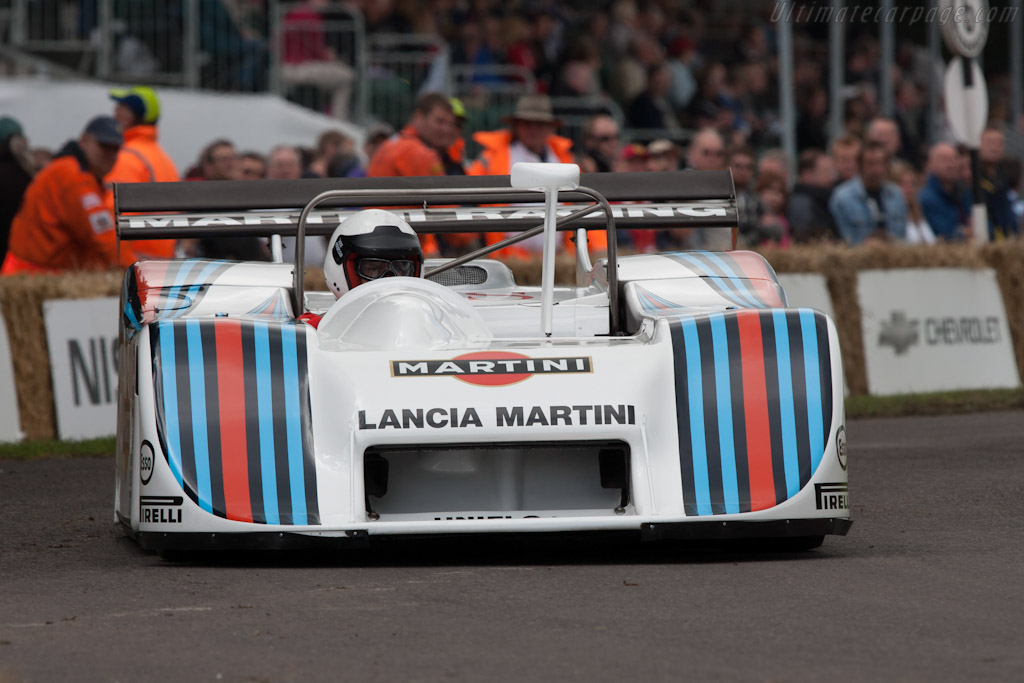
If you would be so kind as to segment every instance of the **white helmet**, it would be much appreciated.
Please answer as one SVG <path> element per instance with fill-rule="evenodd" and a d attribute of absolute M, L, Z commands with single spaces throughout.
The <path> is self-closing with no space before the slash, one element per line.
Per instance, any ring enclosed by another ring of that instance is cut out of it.
<path fill-rule="evenodd" d="M 423 255 L 417 235 L 407 222 L 393 213 L 378 209 L 366 209 L 342 221 L 331 236 L 324 266 L 324 274 L 327 284 L 337 298 L 356 286 L 370 280 L 393 276 L 419 277 L 422 271 Z"/>

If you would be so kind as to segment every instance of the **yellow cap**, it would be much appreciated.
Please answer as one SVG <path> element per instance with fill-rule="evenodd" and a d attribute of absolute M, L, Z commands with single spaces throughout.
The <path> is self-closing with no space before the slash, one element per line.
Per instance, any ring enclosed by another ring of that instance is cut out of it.
<path fill-rule="evenodd" d="M 465 104 L 458 98 L 452 97 L 449 101 L 453 112 L 456 117 L 462 119 L 467 119 Z"/>
<path fill-rule="evenodd" d="M 135 115 L 138 123 L 148 125 L 154 124 L 158 121 L 160 114 L 160 105 L 155 91 L 151 88 L 144 86 L 138 86 L 127 89 L 114 89 L 110 91 L 110 97 L 114 100 L 127 106 Z"/>

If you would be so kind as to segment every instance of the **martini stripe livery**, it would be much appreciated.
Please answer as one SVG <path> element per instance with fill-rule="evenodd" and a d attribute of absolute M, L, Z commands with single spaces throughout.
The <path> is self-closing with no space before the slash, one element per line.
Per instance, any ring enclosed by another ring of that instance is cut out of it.
<path fill-rule="evenodd" d="M 202 509 L 227 519 L 268 524 L 316 525 L 319 521 L 307 375 L 306 329 L 301 325 L 256 321 L 186 319 L 161 321 L 152 326 L 158 428 L 167 463 L 189 497 Z"/>
<path fill-rule="evenodd" d="M 689 516 L 728 514 L 768 509 L 789 499 L 807 485 L 822 460 L 832 422 L 832 376 L 827 328 L 824 315 L 809 309 L 763 311 L 748 310 L 674 319 L 668 323 L 673 346 L 680 463 L 685 513 Z"/>

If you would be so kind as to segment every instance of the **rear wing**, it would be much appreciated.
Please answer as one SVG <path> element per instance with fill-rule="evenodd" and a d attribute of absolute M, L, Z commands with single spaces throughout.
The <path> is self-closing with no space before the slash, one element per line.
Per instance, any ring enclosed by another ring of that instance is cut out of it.
<path fill-rule="evenodd" d="M 326 200 L 307 219 L 306 234 L 329 236 L 340 221 L 364 206 L 401 207 L 394 210 L 419 233 L 480 232 L 519 232 L 536 226 L 543 218 L 542 206 L 521 207 L 541 201 L 537 192 L 510 191 L 510 176 L 448 176 L 434 177 L 322 179 L 114 184 L 118 237 L 125 240 L 199 237 L 296 235 L 301 209 L 324 191 L 345 190 L 348 196 Z M 730 171 L 684 171 L 581 174 L 580 185 L 595 191 L 612 203 L 618 229 L 735 227 L 738 222 L 733 182 Z M 558 229 L 605 229 L 606 222 L 599 208 L 592 212 Z M 593 202 L 591 195 L 576 191 L 559 193 L 560 217 L 573 212 L 572 204 Z M 491 188 L 493 193 L 479 192 Z"/>
<path fill-rule="evenodd" d="M 607 231 L 606 279 L 608 290 L 611 334 L 619 334 L 616 228 L 734 227 L 738 224 L 732 171 L 587 174 L 580 176 L 575 165 L 553 165 L 575 170 L 572 187 L 548 196 L 545 208 L 520 206 L 539 203 L 546 196 L 543 192 L 512 187 L 514 176 L 456 176 L 430 177 L 116 184 L 114 190 L 119 239 L 181 238 L 284 235 L 297 236 L 292 298 L 295 310 L 301 310 L 303 294 L 304 235 L 331 235 L 342 219 L 365 207 L 397 207 L 417 233 L 472 232 L 508 232 L 519 233 L 449 262 L 426 275 L 432 275 L 493 252 L 546 230 L 578 230 L 580 240 L 589 228 Z M 577 277 L 581 280 L 593 270 L 585 247 L 577 249 Z M 545 263 L 553 258 L 554 242 L 546 242 Z"/>

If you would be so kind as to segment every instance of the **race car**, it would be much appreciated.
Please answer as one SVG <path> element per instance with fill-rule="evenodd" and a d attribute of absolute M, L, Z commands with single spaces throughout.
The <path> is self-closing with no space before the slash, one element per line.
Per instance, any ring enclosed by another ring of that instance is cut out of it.
<path fill-rule="evenodd" d="M 191 259 L 138 262 L 125 273 L 121 297 L 115 518 L 143 547 L 163 552 L 242 548 L 276 549 L 372 545 L 375 537 L 421 535 L 622 532 L 644 539 L 771 539 L 779 548 L 810 549 L 850 528 L 841 358 L 835 324 L 816 309 L 791 308 L 773 270 L 759 254 L 740 250 L 618 255 L 616 230 L 674 227 L 728 230 L 738 223 L 730 172 L 588 174 L 565 164 L 523 164 L 500 177 L 404 178 L 119 185 L 115 188 L 120 239 L 189 238 L 247 234 L 271 238 L 280 262 L 279 235 L 296 236 L 294 263 Z M 366 206 L 389 207 L 419 233 L 499 231 L 513 236 L 458 259 L 427 259 L 423 277 L 387 277 L 342 294 L 304 289 L 305 237 L 330 234 Z M 488 257 L 496 249 L 536 235 L 544 239 L 544 267 L 540 286 L 518 285 L 506 264 Z M 553 283 L 557 231 L 574 231 L 577 281 L 571 285 Z M 608 254 L 592 264 L 586 230 L 605 230 Z M 299 319 L 304 314 L 323 315 L 317 328 Z"/>

